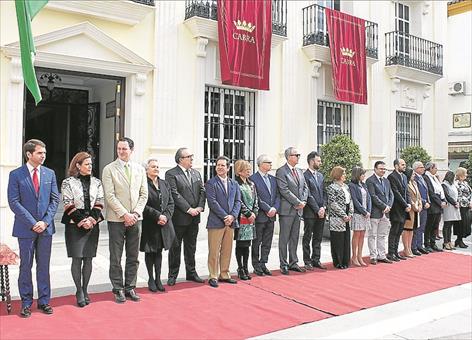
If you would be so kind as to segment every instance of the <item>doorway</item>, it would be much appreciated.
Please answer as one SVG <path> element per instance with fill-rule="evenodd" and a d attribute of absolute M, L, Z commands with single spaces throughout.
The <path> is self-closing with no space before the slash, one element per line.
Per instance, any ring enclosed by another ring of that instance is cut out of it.
<path fill-rule="evenodd" d="M 25 88 L 24 119 L 24 141 L 34 138 L 42 140 L 46 144 L 47 154 L 45 165 L 55 171 L 59 188 L 64 178 L 68 177 L 68 168 L 71 160 L 77 152 L 85 151 L 91 154 L 93 158 L 93 175 L 99 178 L 103 167 L 115 158 L 115 141 L 122 133 L 124 127 L 123 122 L 124 95 L 125 78 L 74 72 L 55 69 L 46 69 L 38 68 L 36 72 L 43 100 L 36 106 L 30 93 Z"/>

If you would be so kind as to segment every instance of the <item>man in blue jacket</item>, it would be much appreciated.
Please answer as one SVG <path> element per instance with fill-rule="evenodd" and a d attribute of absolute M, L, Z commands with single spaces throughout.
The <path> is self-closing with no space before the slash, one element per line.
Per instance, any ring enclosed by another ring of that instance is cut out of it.
<path fill-rule="evenodd" d="M 33 302 L 33 295 L 32 272 L 33 258 L 36 258 L 36 272 L 38 295 L 38 308 L 46 314 L 52 314 L 53 310 L 49 303 L 51 293 L 49 271 L 52 237 L 55 231 L 54 218 L 58 206 L 59 198 L 56 179 L 54 171 L 42 165 L 46 157 L 46 150 L 45 145 L 41 140 L 31 139 L 25 143 L 23 150 L 27 163 L 21 167 L 14 170 L 10 173 L 8 187 L 8 201 L 11 209 L 15 215 L 13 230 L 13 236 L 18 238 L 20 253 L 20 269 L 18 283 L 22 306 L 20 315 L 25 318 L 31 316 L 31 306 Z"/>

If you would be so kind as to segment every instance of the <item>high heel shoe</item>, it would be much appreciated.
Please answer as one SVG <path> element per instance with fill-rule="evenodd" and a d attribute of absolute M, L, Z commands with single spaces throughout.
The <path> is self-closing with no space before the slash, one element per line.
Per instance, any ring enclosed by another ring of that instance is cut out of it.
<path fill-rule="evenodd" d="M 158 291 L 163 292 L 165 291 L 165 288 L 162 283 L 160 279 L 161 278 L 156 278 L 155 282 L 156 288 Z"/>
<path fill-rule="evenodd" d="M 85 304 L 88 305 L 89 305 L 91 301 L 90 299 L 87 291 L 85 287 L 83 290 Z"/>
<path fill-rule="evenodd" d="M 148 289 L 152 292 L 157 292 L 158 288 L 157 287 L 156 282 L 153 278 L 149 278 L 148 281 Z"/>
<path fill-rule="evenodd" d="M 248 277 L 247 277 L 245 272 L 243 268 L 239 268 L 237 269 L 238 277 L 242 280 L 248 280 Z"/>
<path fill-rule="evenodd" d="M 84 294 L 82 290 L 80 290 L 76 292 L 76 296 L 77 304 L 80 308 L 84 307 L 86 304 Z"/>
<path fill-rule="evenodd" d="M 450 243 L 449 241 L 449 244 L 451 248 L 451 250 L 455 250 L 456 248 L 451 241 Z"/>
<path fill-rule="evenodd" d="M 358 258 L 358 262 L 359 262 L 361 266 L 367 266 L 367 264 L 363 261 L 362 257 L 360 257 Z"/>
<path fill-rule="evenodd" d="M 351 264 L 357 267 L 361 267 L 361 264 L 356 260 L 358 259 L 352 258 L 351 260 Z"/>

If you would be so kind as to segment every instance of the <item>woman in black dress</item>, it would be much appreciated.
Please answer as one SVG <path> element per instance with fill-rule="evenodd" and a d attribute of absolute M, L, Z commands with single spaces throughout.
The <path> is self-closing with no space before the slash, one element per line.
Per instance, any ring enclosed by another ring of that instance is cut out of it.
<path fill-rule="evenodd" d="M 142 232 L 140 246 L 140 251 L 145 252 L 145 262 L 149 277 L 148 282 L 149 290 L 153 292 L 160 291 L 165 291 L 160 278 L 162 259 L 162 248 L 168 250 L 174 241 L 175 233 L 171 218 L 174 211 L 174 203 L 169 185 L 166 181 L 159 178 L 159 167 L 157 159 L 149 159 L 145 165 L 148 183 L 148 200 L 144 209 L 142 225 Z"/>
<path fill-rule="evenodd" d="M 78 306 L 83 307 L 89 304 L 90 300 L 87 290 L 92 270 L 92 258 L 96 256 L 99 233 L 99 222 L 103 220 L 102 211 L 104 204 L 104 196 L 102 184 L 100 180 L 92 176 L 92 160 L 91 155 L 85 152 L 80 152 L 75 155 L 70 164 L 69 169 L 69 177 L 63 181 L 61 190 L 64 207 L 64 213 L 61 222 L 65 224 L 65 238 L 68 257 L 72 257 L 71 271 L 73 279 L 77 289 L 76 296 Z"/>

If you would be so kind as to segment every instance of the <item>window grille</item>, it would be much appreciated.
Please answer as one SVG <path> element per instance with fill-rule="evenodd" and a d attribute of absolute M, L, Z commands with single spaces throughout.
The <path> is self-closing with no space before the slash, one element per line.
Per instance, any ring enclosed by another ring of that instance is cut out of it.
<path fill-rule="evenodd" d="M 321 152 L 321 146 L 329 142 L 334 136 L 342 134 L 352 137 L 352 105 L 318 100 L 317 123 L 317 150 Z"/>
<path fill-rule="evenodd" d="M 416 146 L 420 145 L 421 116 L 420 114 L 398 111 L 397 110 L 396 117 L 396 154 L 398 158 L 405 147 L 412 146 Z"/>

